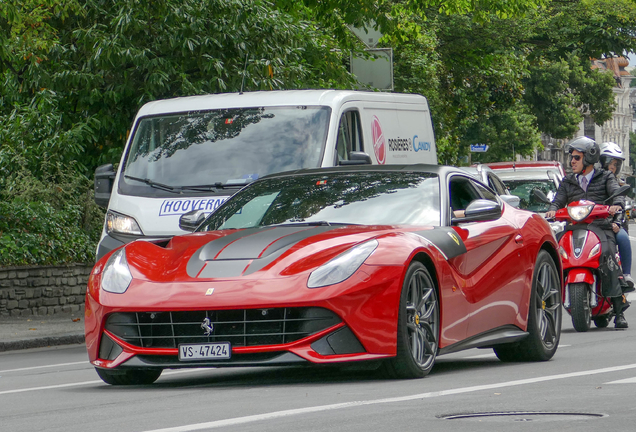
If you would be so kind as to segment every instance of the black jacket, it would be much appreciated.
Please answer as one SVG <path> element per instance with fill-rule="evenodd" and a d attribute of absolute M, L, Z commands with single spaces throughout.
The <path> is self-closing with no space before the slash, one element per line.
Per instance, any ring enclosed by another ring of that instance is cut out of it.
<path fill-rule="evenodd" d="M 575 174 L 569 174 L 563 179 L 551 204 L 548 211 L 555 211 L 574 201 L 585 200 L 593 201 L 598 204 L 618 205 L 625 209 L 625 198 L 621 196 L 614 197 L 611 203 L 605 203 L 605 200 L 611 195 L 620 187 L 614 174 L 609 171 L 601 169 L 595 169 L 594 174 L 588 186 L 586 192 L 581 188 Z M 611 229 L 611 222 L 615 218 L 611 217 L 599 224 L 605 229 Z"/>

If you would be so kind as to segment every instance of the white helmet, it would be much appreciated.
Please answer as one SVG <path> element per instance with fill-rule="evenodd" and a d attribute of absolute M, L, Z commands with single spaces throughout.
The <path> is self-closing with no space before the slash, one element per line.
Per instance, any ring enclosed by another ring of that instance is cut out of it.
<path fill-rule="evenodd" d="M 619 145 L 615 143 L 611 142 L 606 142 L 601 144 L 600 149 L 600 160 L 601 166 L 605 169 L 607 169 L 611 161 L 615 159 L 617 163 L 616 175 L 617 173 L 617 176 L 621 169 L 622 163 L 625 159 L 622 151 Z"/>

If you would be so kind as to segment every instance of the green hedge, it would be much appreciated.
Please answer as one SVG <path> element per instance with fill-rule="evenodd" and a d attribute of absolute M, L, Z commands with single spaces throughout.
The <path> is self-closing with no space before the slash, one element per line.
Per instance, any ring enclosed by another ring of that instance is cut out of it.
<path fill-rule="evenodd" d="M 94 229 L 90 233 L 83 228 L 84 212 L 81 205 L 74 204 L 67 204 L 60 210 L 54 208 L 51 204 L 44 202 L 14 202 L 0 202 L 0 266 L 76 263 L 93 263 L 95 259 L 95 250 L 100 231 Z"/>

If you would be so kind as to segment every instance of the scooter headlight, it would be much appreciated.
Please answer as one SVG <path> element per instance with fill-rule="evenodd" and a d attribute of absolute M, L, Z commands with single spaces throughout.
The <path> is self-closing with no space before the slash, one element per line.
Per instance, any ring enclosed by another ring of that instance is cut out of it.
<path fill-rule="evenodd" d="M 590 214 L 594 207 L 594 204 L 587 205 L 573 206 L 568 206 L 567 208 L 570 218 L 578 222 L 583 220 Z"/>

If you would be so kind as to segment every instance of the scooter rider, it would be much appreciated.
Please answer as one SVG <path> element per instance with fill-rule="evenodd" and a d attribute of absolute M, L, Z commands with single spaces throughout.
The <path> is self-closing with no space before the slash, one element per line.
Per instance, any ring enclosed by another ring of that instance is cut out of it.
<path fill-rule="evenodd" d="M 586 200 L 601 204 L 619 188 L 616 177 L 610 172 L 603 169 L 596 170 L 593 165 L 600 160 L 600 148 L 595 141 L 587 137 L 577 137 L 568 144 L 570 157 L 570 163 L 573 173 L 566 176 L 561 183 L 545 217 L 550 218 L 554 217 L 557 210 L 575 201 Z M 611 298 L 615 314 L 615 329 L 627 328 L 628 324 L 623 314 L 623 298 L 622 291 L 617 277 L 611 277 L 611 283 L 602 285 L 603 296 Z M 610 260 L 612 255 L 609 251 L 616 250 L 614 234 L 612 230 L 612 220 L 600 220 L 592 223 L 605 233 L 610 248 L 602 252 Z M 614 215 L 623 209 L 625 204 L 624 197 L 616 196 L 609 208 L 610 215 Z"/>
<path fill-rule="evenodd" d="M 612 229 L 615 234 L 621 258 L 621 263 L 625 282 L 629 285 L 629 289 L 625 290 L 626 292 L 634 290 L 634 281 L 631 276 L 632 255 L 631 244 L 625 226 L 625 212 L 620 219 L 612 224 Z M 625 158 L 621 149 L 616 143 L 610 142 L 605 142 L 600 145 L 600 159 L 601 167 L 611 172 L 617 177 L 621 170 L 622 164 Z"/>

